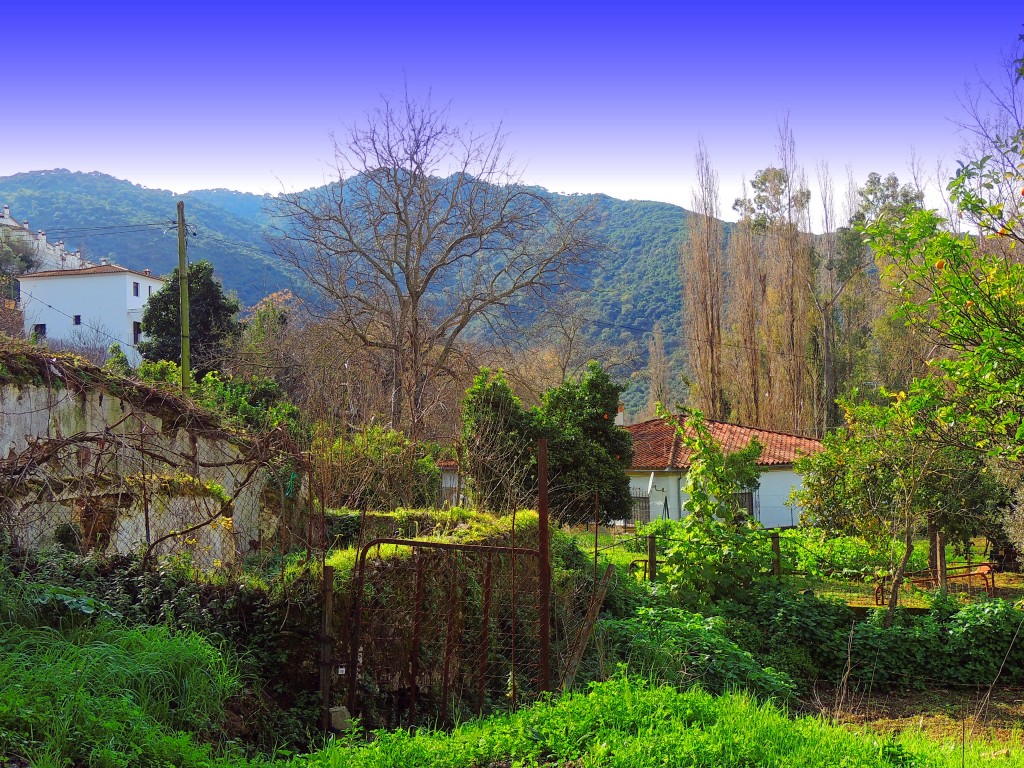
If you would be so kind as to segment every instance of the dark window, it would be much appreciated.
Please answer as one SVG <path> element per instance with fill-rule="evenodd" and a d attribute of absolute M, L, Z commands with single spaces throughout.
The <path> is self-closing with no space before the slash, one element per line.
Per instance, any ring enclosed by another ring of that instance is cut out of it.
<path fill-rule="evenodd" d="M 46 338 L 46 324 L 35 324 L 33 327 L 33 334 L 36 338 L 41 339 Z"/>
<path fill-rule="evenodd" d="M 140 296 L 140 283 L 136 282 L 132 283 L 133 296 L 137 297 Z"/>
<path fill-rule="evenodd" d="M 81 315 L 74 315 L 73 320 L 73 324 L 77 326 L 81 325 L 82 324 Z"/>
<path fill-rule="evenodd" d="M 750 516 L 754 516 L 754 495 L 752 491 L 747 491 L 734 494 L 734 499 L 738 507 L 739 511 L 745 513 Z"/>
<path fill-rule="evenodd" d="M 646 493 L 636 488 L 631 488 L 632 504 L 632 514 L 633 522 L 638 525 L 644 525 L 650 523 L 650 500 Z"/>
<path fill-rule="evenodd" d="M 148 296 L 151 297 L 152 295 L 152 287 L 151 285 L 147 287 L 148 292 Z"/>
<path fill-rule="evenodd" d="M 133 345 L 136 345 L 140 342 L 142 334 L 141 323 L 139 322 L 133 322 Z"/>

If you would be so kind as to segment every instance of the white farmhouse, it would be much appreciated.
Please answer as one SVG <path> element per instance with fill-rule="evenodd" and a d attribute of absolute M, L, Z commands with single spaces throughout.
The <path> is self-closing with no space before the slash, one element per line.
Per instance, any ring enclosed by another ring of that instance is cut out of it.
<path fill-rule="evenodd" d="M 761 471 L 759 488 L 740 501 L 765 528 L 788 527 L 798 525 L 798 512 L 788 500 L 793 489 L 801 486 L 801 477 L 793 471 L 793 462 L 801 455 L 809 455 L 823 450 L 821 442 L 811 438 L 708 420 L 707 426 L 713 438 L 727 454 L 743 449 L 755 438 L 762 444 L 763 450 L 758 464 Z M 684 516 L 687 497 L 683 489 L 691 455 L 673 426 L 660 418 L 623 427 L 633 436 L 634 460 L 628 472 L 634 503 L 634 518 L 666 518 L 677 520 Z"/>
<path fill-rule="evenodd" d="M 143 337 L 141 326 L 143 310 L 149 298 L 164 285 L 164 281 L 147 271 L 137 272 L 118 265 L 101 263 L 97 266 L 36 272 L 19 276 L 21 305 L 24 316 L 25 334 L 43 339 L 79 344 L 84 338 L 108 346 L 117 341 L 134 367 L 142 360 L 135 346 Z"/>

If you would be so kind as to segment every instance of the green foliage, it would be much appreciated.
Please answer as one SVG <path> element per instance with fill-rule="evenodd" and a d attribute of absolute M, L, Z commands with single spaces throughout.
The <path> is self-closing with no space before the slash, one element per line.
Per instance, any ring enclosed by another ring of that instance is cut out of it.
<path fill-rule="evenodd" d="M 756 583 L 741 601 L 722 601 L 714 607 L 714 612 L 726 619 L 725 633 L 742 647 L 754 654 L 760 663 L 783 671 L 806 686 L 821 678 L 838 681 L 846 655 L 839 641 L 854 623 L 854 614 L 848 606 L 839 601 L 822 599 L 810 593 L 799 593 L 782 584 L 767 580 Z"/>
<path fill-rule="evenodd" d="M 191 365 L 196 372 L 207 372 L 213 369 L 223 353 L 223 346 L 238 333 L 237 315 L 240 309 L 239 301 L 226 295 L 220 283 L 214 277 L 213 265 L 207 261 L 197 261 L 188 266 L 190 342 Z M 179 272 L 175 269 L 163 287 L 149 298 L 142 317 L 142 330 L 149 338 L 137 344 L 139 351 L 149 360 L 165 360 L 181 363 Z"/>
<path fill-rule="evenodd" d="M 819 528 L 801 527 L 780 532 L 780 542 L 784 566 L 813 576 L 837 576 L 847 579 L 875 578 L 883 573 L 890 573 L 901 555 L 901 542 L 893 539 L 871 542 L 862 537 L 837 535 Z M 928 568 L 928 556 L 923 548 L 915 548 L 908 565 L 908 571 L 918 571 Z"/>
<path fill-rule="evenodd" d="M 827 531 L 864 536 L 877 547 L 886 547 L 895 533 L 912 545 L 912 538 L 929 519 L 953 541 L 963 542 L 996 529 L 999 509 L 1006 501 L 1006 491 L 993 479 L 979 453 L 943 443 L 931 430 L 929 414 L 920 412 L 920 403 L 901 392 L 891 397 L 887 405 L 845 403 L 847 427 L 827 434 L 823 452 L 797 460 L 796 467 L 803 477 L 803 487 L 794 495 L 803 509 L 802 519 Z"/>
<path fill-rule="evenodd" d="M 787 698 L 794 692 L 794 685 L 787 675 L 763 668 L 748 651 L 743 650 L 724 635 L 725 621 L 718 617 L 706 617 L 674 608 L 653 606 L 639 608 L 635 617 L 615 620 L 607 619 L 601 622 L 598 629 L 600 641 L 611 657 L 623 663 L 630 674 L 660 682 L 667 682 L 681 688 L 699 685 L 710 692 L 717 693 L 743 688 L 761 696 Z"/>
<path fill-rule="evenodd" d="M 632 462 L 633 451 L 630 435 L 614 423 L 621 388 L 593 361 L 581 377 L 544 392 L 541 404 L 527 413 L 501 373 L 482 369 L 463 400 L 464 440 L 468 471 L 482 507 L 504 511 L 532 502 L 537 482 L 535 455 L 537 439 L 544 437 L 548 442 L 549 503 L 553 515 L 563 523 L 574 524 L 593 519 L 595 493 L 599 499 L 602 520 L 629 518 L 632 507 L 626 470 Z"/>
<path fill-rule="evenodd" d="M 123 350 L 118 342 L 113 342 L 107 350 L 108 357 L 103 366 L 104 370 L 117 375 L 125 377 L 130 376 L 133 372 L 129 361 Z"/>
<path fill-rule="evenodd" d="M 244 379 L 212 371 L 200 378 L 193 378 L 190 382 L 189 395 L 203 407 L 248 430 L 258 432 L 283 427 L 296 438 L 302 436 L 301 415 L 297 407 L 288 402 L 285 393 L 272 379 L 258 378 Z M 177 363 L 167 360 L 152 361 L 143 359 L 137 370 L 138 377 L 144 381 L 175 387 L 180 386 L 180 368 Z"/>
<path fill-rule="evenodd" d="M 0 755 L 19 755 L 36 764 L 84 764 L 102 766 L 168 765 L 209 766 L 223 763 L 185 732 L 211 737 L 224 716 L 226 700 L 240 688 L 237 674 L 218 649 L 194 632 L 174 632 L 166 627 L 123 628 L 108 618 L 113 612 L 81 591 L 52 585 L 22 583 L 3 576 L 4 593 L 0 600 Z"/>
<path fill-rule="evenodd" d="M 684 505 L 688 515 L 678 524 L 676 540 L 667 550 L 664 578 L 672 594 L 684 605 L 697 605 L 740 596 L 770 566 L 771 556 L 769 538 L 759 533 L 760 525 L 739 508 L 736 493 L 757 486 L 756 462 L 762 448 L 755 440 L 745 449 L 727 457 L 712 437 L 699 411 L 694 411 L 683 424 L 673 422 L 682 441 L 692 452 L 684 490 L 688 497 Z"/>
<path fill-rule="evenodd" d="M 501 371 L 482 368 L 462 399 L 463 443 L 467 473 L 472 482 L 472 493 L 477 504 L 482 510 L 505 511 L 529 505 L 534 496 L 536 475 L 535 450 L 537 431 L 529 412 L 525 411 Z"/>
<path fill-rule="evenodd" d="M 953 768 L 960 765 L 961 751 L 908 734 L 882 740 L 873 734 L 832 725 L 820 718 L 793 717 L 771 704 L 760 704 L 747 696 L 731 694 L 716 697 L 699 690 L 681 691 L 623 676 L 591 687 L 588 692 L 563 696 L 514 713 L 463 724 L 448 734 L 429 730 L 377 732 L 369 745 L 344 740 L 309 758 L 310 768 L 404 768 L 409 765 L 424 768 L 512 765 L 520 766 L 565 765 L 652 768 L 666 766 L 714 766 L 721 768 L 784 766 L 795 768 L 863 768 L 910 767 Z M 982 752 L 993 748 L 982 743 L 968 742 L 964 749 L 968 765 L 982 764 Z"/>
<path fill-rule="evenodd" d="M 305 674 L 309 657 L 304 639 L 320 632 L 319 585 L 306 578 L 291 578 L 286 592 L 252 581 L 217 585 L 199 582 L 187 563 L 164 562 L 157 571 L 140 572 L 138 560 L 123 558 L 105 560 L 49 551 L 28 562 L 22 578 L 9 577 L 0 567 L 0 636 L 5 625 L 45 631 L 51 627 L 70 637 L 116 617 L 120 625 L 146 632 L 152 626 L 175 637 L 196 634 L 215 639 L 216 647 L 232 649 L 232 674 L 243 681 L 244 689 L 233 689 L 232 708 L 240 707 L 246 712 L 243 735 L 248 746 L 269 752 L 279 747 L 306 748 L 319 739 L 316 727 L 318 708 L 315 698 L 316 674 Z M 207 675 L 203 667 L 197 667 L 196 674 Z"/>
<path fill-rule="evenodd" d="M 568 381 L 544 393 L 541 404 L 532 412 L 537 431 L 548 439 L 549 457 L 550 502 L 552 512 L 562 523 L 575 524 L 594 519 L 594 496 L 599 497 L 602 520 L 627 519 L 632 515 L 632 503 L 626 471 L 632 463 L 633 449 L 630 435 L 614 423 L 622 387 L 614 383 L 598 363 L 592 361 L 579 379 Z"/>
<path fill-rule="evenodd" d="M 36 262 L 36 256 L 34 247 L 30 241 L 13 235 L 9 227 L 0 227 L 0 298 L 18 298 L 18 292 L 15 277 L 35 267 Z"/>
<path fill-rule="evenodd" d="M 321 440 L 314 440 L 314 453 L 334 465 L 344 467 L 344 471 L 329 479 L 326 500 L 329 505 L 363 509 L 388 510 L 400 507 L 429 507 L 439 503 L 441 471 L 436 464 L 437 447 L 427 444 L 414 445 L 401 432 L 377 426 L 370 426 L 358 432 L 339 438 L 329 446 L 324 446 Z"/>
<path fill-rule="evenodd" d="M 1024 623 L 1024 612 L 1001 600 L 986 600 L 963 606 L 941 595 L 934 596 L 929 614 L 911 614 L 899 609 L 891 626 L 885 626 L 886 611 L 870 611 L 867 620 L 856 620 L 853 611 L 843 603 L 793 591 L 784 586 L 766 582 L 757 584 L 743 602 L 724 601 L 714 606 L 715 613 L 724 619 L 723 632 L 755 657 L 759 663 L 786 672 L 807 687 L 821 677 L 837 684 L 844 675 L 853 686 L 880 690 L 948 685 L 989 685 L 999 676 L 1000 683 L 1013 685 L 1024 679 L 1024 648 L 1015 636 Z"/>
<path fill-rule="evenodd" d="M 201 404 L 210 409 L 240 421 L 247 429 L 255 431 L 267 431 L 283 425 L 294 437 L 301 434 L 301 415 L 297 407 L 288 402 L 285 394 L 278 384 L 271 379 L 258 377 L 247 379 L 242 379 L 212 371 L 205 375 L 193 390 Z"/>

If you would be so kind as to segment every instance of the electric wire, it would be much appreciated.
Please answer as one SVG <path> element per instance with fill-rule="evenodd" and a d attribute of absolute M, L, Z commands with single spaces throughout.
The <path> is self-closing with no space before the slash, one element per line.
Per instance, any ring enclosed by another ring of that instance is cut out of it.
<path fill-rule="evenodd" d="M 84 327 L 121 345 L 126 348 L 134 349 L 135 345 L 113 335 L 102 328 L 93 326 L 83 321 L 78 324 L 78 327 Z M 22 289 L 20 294 L 29 296 L 33 301 L 73 321 L 74 323 L 74 316 L 68 314 L 62 310 L 36 297 L 29 291 Z"/>

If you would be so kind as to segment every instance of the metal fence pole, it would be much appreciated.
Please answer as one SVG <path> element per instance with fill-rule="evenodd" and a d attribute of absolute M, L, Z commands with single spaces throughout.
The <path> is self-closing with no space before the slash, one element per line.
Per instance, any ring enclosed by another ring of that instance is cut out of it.
<path fill-rule="evenodd" d="M 538 472 L 539 486 L 538 509 L 538 534 L 539 586 L 538 605 L 540 617 L 539 636 L 540 665 L 539 678 L 539 690 L 543 692 L 551 690 L 551 648 L 550 631 L 551 627 L 550 602 L 551 571 L 549 541 L 548 476 L 548 448 L 546 439 L 540 439 L 538 446 Z"/>
<path fill-rule="evenodd" d="M 331 683 L 333 642 L 334 638 L 332 634 L 333 620 L 334 566 L 324 565 L 323 570 L 322 597 L 323 601 L 323 610 L 321 634 L 320 660 L 320 692 L 322 701 L 321 722 L 322 729 L 326 731 L 331 727 Z"/>

